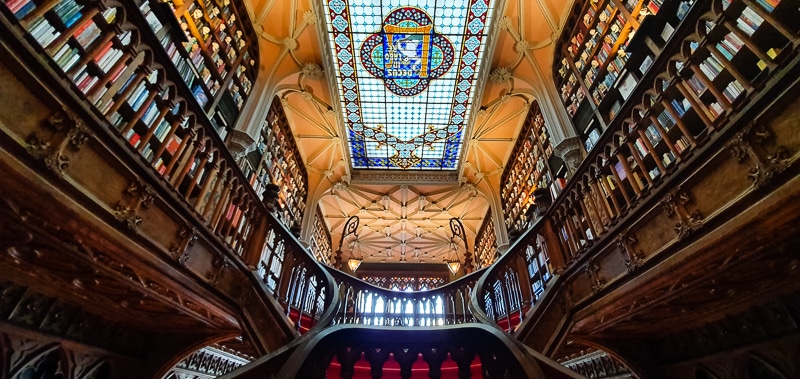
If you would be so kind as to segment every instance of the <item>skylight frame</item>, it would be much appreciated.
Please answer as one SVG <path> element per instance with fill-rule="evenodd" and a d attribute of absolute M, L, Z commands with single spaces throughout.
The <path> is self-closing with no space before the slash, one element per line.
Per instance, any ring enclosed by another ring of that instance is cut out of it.
<path fill-rule="evenodd" d="M 414 0 L 331 0 L 324 3 L 327 36 L 336 75 L 336 83 L 342 118 L 347 134 L 350 165 L 353 169 L 425 170 L 452 171 L 457 169 L 477 87 L 477 80 L 483 61 L 493 14 L 492 0 L 438 0 L 434 1 Z M 384 37 L 379 32 L 384 30 L 389 13 L 405 6 L 418 7 L 432 18 L 433 32 L 448 39 L 452 46 L 454 58 L 449 69 L 438 77 L 428 79 L 428 88 L 413 96 L 399 96 L 388 89 L 386 80 L 373 76 L 364 65 L 361 55 L 361 45 L 374 34 Z M 392 159 L 405 146 L 418 160 L 412 165 Z M 381 124 L 386 135 L 398 137 L 394 140 L 370 138 L 369 131 L 374 131 Z M 421 145 L 419 137 L 433 137 Z M 427 133 L 429 124 L 434 126 L 434 133 Z M 424 113 L 425 119 L 418 119 L 417 113 Z M 379 5 L 367 6 L 363 3 L 374 3 Z"/>

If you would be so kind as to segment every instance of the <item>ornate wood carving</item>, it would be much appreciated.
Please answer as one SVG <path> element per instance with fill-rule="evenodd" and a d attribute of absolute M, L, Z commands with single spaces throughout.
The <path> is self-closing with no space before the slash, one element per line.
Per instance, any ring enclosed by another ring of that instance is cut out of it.
<path fill-rule="evenodd" d="M 141 333 L 131 333 L 129 328 L 118 323 L 112 322 L 51 297 L 37 292 L 30 288 L 9 282 L 0 282 L 0 324 L 7 323 L 30 330 L 58 337 L 86 343 L 122 354 L 140 354 L 144 351 L 146 337 Z"/>
<path fill-rule="evenodd" d="M 135 324 L 143 319 L 159 320 L 158 327 L 169 330 L 207 326 L 230 328 L 231 322 L 213 314 L 211 309 L 188 301 L 185 297 L 162 284 L 163 279 L 145 273 L 105 252 L 90 246 L 42 218 L 29 212 L 6 200 L 0 204 L 0 233 L 21 236 L 17 238 L 5 240 L 2 246 L 4 251 L 0 256 L 0 267 L 13 277 L 33 283 L 46 283 L 50 287 L 63 289 L 65 294 L 92 309 L 101 309 L 111 315 Z M 152 201 L 151 192 L 137 186 L 130 186 L 130 192 L 136 197 L 130 201 L 136 208 L 147 205 Z M 19 322 L 30 326 L 39 322 L 33 310 L 46 307 L 30 298 L 26 307 L 31 308 Z"/>
<path fill-rule="evenodd" d="M 625 263 L 627 270 L 629 273 L 634 271 L 644 263 L 644 256 L 642 252 L 637 250 L 632 246 L 638 242 L 636 235 L 629 230 L 625 230 L 619 234 L 616 240 L 616 244 L 620 251 L 626 258 Z"/>
<path fill-rule="evenodd" d="M 251 360 L 225 350 L 218 346 L 207 346 L 191 354 L 179 362 L 165 378 L 170 379 L 189 378 L 210 379 L 224 375 L 249 362 Z"/>
<path fill-rule="evenodd" d="M 774 132 L 766 125 L 755 121 L 748 124 L 727 143 L 726 147 L 741 164 L 749 160 L 752 165 L 747 171 L 747 175 L 751 182 L 753 191 L 761 188 L 768 184 L 774 176 L 786 170 L 790 165 L 791 161 L 788 149 L 775 143 Z M 774 145 L 769 150 L 766 145 Z"/>
<path fill-rule="evenodd" d="M 188 249 L 198 237 L 198 232 L 196 228 L 192 227 L 184 227 L 177 234 L 178 240 L 170 247 L 169 254 L 183 266 L 185 266 L 189 258 Z"/>
<path fill-rule="evenodd" d="M 71 111 L 65 108 L 52 114 L 44 123 L 53 132 L 52 136 L 47 137 L 40 133 L 34 132 L 29 135 L 26 141 L 28 152 L 36 158 L 42 160 L 47 168 L 58 176 L 63 178 L 63 172 L 70 164 L 69 149 L 76 151 L 88 140 L 91 135 L 89 128 Z"/>
<path fill-rule="evenodd" d="M 154 188 L 147 184 L 140 182 L 131 182 L 125 191 L 123 196 L 127 198 L 127 202 L 123 200 L 118 202 L 113 213 L 116 219 L 123 222 L 127 228 L 134 231 L 138 229 L 142 221 L 142 217 L 138 214 L 141 208 L 148 208 L 153 204 L 156 194 Z"/>
<path fill-rule="evenodd" d="M 679 221 L 674 226 L 675 232 L 679 240 L 682 240 L 703 226 L 703 215 L 697 210 L 692 211 L 686 206 L 692 202 L 689 193 L 682 189 L 678 189 L 667 194 L 660 202 L 666 215 L 671 218 L 677 217 Z"/>
<path fill-rule="evenodd" d="M 582 351 L 578 354 L 559 361 L 564 366 L 583 375 L 588 378 L 612 378 L 625 377 L 630 374 L 628 368 L 602 350 L 591 350 L 587 352 Z"/>
<path fill-rule="evenodd" d="M 599 263 L 593 258 L 587 262 L 587 264 L 585 267 L 585 272 L 589 277 L 591 282 L 591 286 L 592 290 L 596 293 L 600 291 L 604 288 L 606 283 L 606 279 L 602 277 L 599 273 L 600 267 Z"/>

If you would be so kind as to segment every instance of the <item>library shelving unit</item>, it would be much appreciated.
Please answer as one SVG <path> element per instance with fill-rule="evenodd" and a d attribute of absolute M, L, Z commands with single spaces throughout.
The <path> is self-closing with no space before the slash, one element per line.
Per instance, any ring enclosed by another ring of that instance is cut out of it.
<path fill-rule="evenodd" d="M 209 116 L 222 137 L 232 128 L 242 107 L 252 88 L 257 66 L 258 51 L 253 32 L 245 28 L 240 15 L 247 12 L 243 5 L 227 0 L 168 0 L 164 2 L 146 0 L 141 2 L 140 9 L 145 18 L 196 100 Z"/>
<path fill-rule="evenodd" d="M 521 231 L 527 222 L 526 213 L 528 209 L 534 201 L 533 191 L 539 188 L 550 188 L 555 197 L 563 186 L 565 180 L 552 174 L 551 164 L 554 160 L 553 151 L 548 130 L 545 124 L 538 102 L 534 101 L 531 105 L 507 164 L 501 178 L 501 197 L 506 226 L 509 231 Z M 563 161 L 557 172 L 562 171 Z"/>
<path fill-rule="evenodd" d="M 273 183 L 279 187 L 278 203 L 280 208 L 277 212 L 277 216 L 288 228 L 299 230 L 305 209 L 308 190 L 307 185 L 308 181 L 307 172 L 287 119 L 279 97 L 275 97 L 273 101 L 263 126 L 259 142 L 255 151 L 244 158 L 243 171 L 253 187 L 259 192 L 263 189 L 266 184 Z"/>
<path fill-rule="evenodd" d="M 761 99 L 774 83 L 776 75 L 783 75 L 788 64 L 797 59 L 800 28 L 800 8 L 795 0 L 727 0 L 693 1 L 665 0 L 656 14 L 646 16 L 628 45 L 629 57 L 623 69 L 633 80 L 630 88 L 609 90 L 606 97 L 620 95 L 617 115 L 607 117 L 601 114 L 608 127 L 598 139 L 579 169 L 580 174 L 568 184 L 554 204 L 555 225 L 558 229 L 564 248 L 575 256 L 580 254 L 581 249 L 648 196 L 685 162 L 695 157 L 695 152 L 731 125 L 743 123 L 740 111 L 756 100 Z M 584 12 L 606 4 L 592 2 L 581 5 Z M 555 75 L 559 76 L 560 60 L 553 63 Z M 598 110 L 603 110 L 604 99 L 600 99 Z"/>
<path fill-rule="evenodd" d="M 331 265 L 332 251 L 333 253 L 332 247 L 331 236 L 329 231 L 326 226 L 320 206 L 317 206 L 313 226 L 314 230 L 311 237 L 310 250 L 318 261 L 327 265 Z"/>
<path fill-rule="evenodd" d="M 491 209 L 488 209 L 483 222 L 476 235 L 474 246 L 475 246 L 475 251 L 474 255 L 475 259 L 475 270 L 490 266 L 497 257 L 497 240 L 491 212 Z"/>
<path fill-rule="evenodd" d="M 629 94 L 630 88 L 634 86 L 639 77 L 628 68 L 631 55 L 628 48 L 641 25 L 646 18 L 659 13 L 664 0 L 592 0 L 576 3 L 576 7 L 567 25 L 575 25 L 571 28 L 565 28 L 556 50 L 554 65 L 554 75 L 563 103 L 588 152 L 593 148 L 609 121 L 616 115 L 621 103 Z"/>
<path fill-rule="evenodd" d="M 147 165 L 189 205 L 214 233 L 232 248 L 241 251 L 257 207 L 253 203 L 256 199 L 209 118 L 211 108 L 197 102 L 179 67 L 171 64 L 170 54 L 161 43 L 169 28 L 170 18 L 149 13 L 150 6 L 161 7 L 157 1 L 6 0 L 0 8 L 0 14 L 12 24 L 13 31 L 30 46 L 31 50 L 58 79 L 59 83 L 71 92 L 88 113 L 115 135 Z M 221 13 L 234 12 L 230 2 L 214 3 L 207 1 L 199 6 L 210 7 L 217 3 Z M 151 26 L 157 22 L 163 27 L 156 34 Z M 235 80 L 230 72 L 223 70 L 226 80 Z M 244 57 L 244 50 L 236 50 L 240 57 Z M 218 27 L 223 21 L 211 26 Z"/>

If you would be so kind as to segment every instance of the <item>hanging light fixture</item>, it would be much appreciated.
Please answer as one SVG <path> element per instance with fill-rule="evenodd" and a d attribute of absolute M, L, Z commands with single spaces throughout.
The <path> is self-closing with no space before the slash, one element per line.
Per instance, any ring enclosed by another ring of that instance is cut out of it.
<path fill-rule="evenodd" d="M 459 270 L 461 266 L 460 260 L 458 258 L 457 246 L 453 238 L 451 238 L 450 245 L 450 253 L 448 257 L 445 261 L 450 272 L 455 276 Z"/>
<path fill-rule="evenodd" d="M 450 241 L 451 256 L 445 261 L 450 271 L 455 275 L 461 267 L 461 263 L 458 254 L 458 246 L 456 243 L 456 238 L 461 239 L 464 243 L 465 251 L 464 255 L 465 259 L 465 269 L 467 273 L 471 273 L 472 269 L 470 254 L 465 232 L 463 225 L 458 218 L 454 217 L 450 219 L 450 227 L 452 234 Z"/>
<path fill-rule="evenodd" d="M 351 234 L 355 235 L 357 240 L 357 231 L 359 224 L 359 218 L 356 216 L 351 216 L 346 222 L 343 228 L 342 232 L 337 249 L 335 255 L 335 268 L 341 269 L 342 263 L 342 256 L 343 254 L 342 249 L 345 238 L 346 237 Z M 351 259 L 353 256 L 351 248 Z M 348 261 L 348 267 L 350 264 Z"/>
<path fill-rule="evenodd" d="M 363 257 L 361 253 L 360 242 L 359 244 L 358 236 L 356 233 L 355 237 L 350 246 L 350 257 L 348 260 L 348 268 L 354 273 L 358 268 L 363 261 Z"/>

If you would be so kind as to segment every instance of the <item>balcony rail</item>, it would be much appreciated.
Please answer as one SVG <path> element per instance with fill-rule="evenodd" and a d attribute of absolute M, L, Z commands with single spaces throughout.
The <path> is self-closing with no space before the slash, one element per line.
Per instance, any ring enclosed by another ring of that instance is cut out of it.
<path fill-rule="evenodd" d="M 116 135 L 169 187 L 193 210 L 195 215 L 222 243 L 239 256 L 243 255 L 255 225 L 266 213 L 258 196 L 252 189 L 207 116 L 180 75 L 134 1 L 92 0 L 73 2 L 76 9 L 74 19 L 62 20 L 58 7 L 69 0 L 44 2 L 18 20 L 6 5 L 0 7 L 3 13 L 36 52 L 37 59 L 53 70 L 90 112 L 101 120 L 107 131 Z"/>
<path fill-rule="evenodd" d="M 554 277 L 549 256 L 553 249 L 547 247 L 554 244 L 544 236 L 551 236 L 552 232 L 545 227 L 550 225 L 540 219 L 537 223 L 516 240 L 504 255 L 488 268 L 475 286 L 476 297 L 471 298 L 474 316 L 481 322 L 496 325 L 506 332 L 512 334 L 524 319 L 529 311 L 544 295 Z"/>
<path fill-rule="evenodd" d="M 695 1 L 689 12 L 659 52 L 659 58 L 649 69 L 596 145 L 590 152 L 545 216 L 552 221 L 558 244 L 563 255 L 556 259 L 565 267 L 587 256 L 587 250 L 617 226 L 619 222 L 641 208 L 641 204 L 682 171 L 696 151 L 714 139 L 731 125 L 729 121 L 761 91 L 768 80 L 781 70 L 795 53 L 799 42 L 797 26 L 785 21 L 795 9 L 781 15 L 775 14 L 756 1 L 715 0 L 711 1 Z M 743 23 L 737 21 L 746 9 L 763 20 L 756 30 L 743 30 Z M 742 41 L 743 45 L 733 58 L 722 54 L 721 45 Z M 710 59 L 724 64 L 723 72 L 709 71 Z M 688 218 L 691 223 L 691 215 L 678 215 Z M 635 264 L 637 257 L 628 257 Z"/>
<path fill-rule="evenodd" d="M 271 212 L 267 217 L 268 227 L 262 253 L 256 272 L 260 286 L 277 300 L 296 330 L 301 333 L 306 333 L 316 325 L 325 326 L 330 324 L 339 307 L 340 297 L 333 277 L 296 238 Z"/>
<path fill-rule="evenodd" d="M 216 242 L 227 268 L 231 262 L 261 291 L 254 291 L 261 305 L 281 307 L 296 331 L 305 332 L 318 321 L 327 326 L 339 305 L 334 280 L 274 216 L 251 186 L 199 103 L 153 32 L 138 6 L 143 1 L 86 0 L 49 0 L 28 3 L 33 9 L 23 15 L 6 2 L 0 5 L 2 28 L 10 32 L 3 38 L 18 44 L 28 64 L 39 66 L 53 78 L 52 87 L 64 94 L 63 99 L 81 117 L 92 120 L 88 127 L 98 134 L 116 141 L 121 150 L 113 152 L 133 159 L 140 175 L 169 196 L 190 226 L 183 246 L 175 249 L 186 250 L 199 233 Z M 62 12 L 69 7 L 73 17 L 64 21 Z M 256 324 L 265 320 L 250 320 Z"/>
<path fill-rule="evenodd" d="M 475 321 L 468 307 L 474 284 L 484 271 L 480 270 L 460 278 L 444 286 L 431 290 L 407 292 L 403 291 L 395 291 L 375 286 L 340 271 L 328 268 L 339 286 L 339 293 L 341 297 L 340 308 L 337 312 L 332 324 L 355 324 L 381 326 L 425 327 L 461 324 Z"/>
<path fill-rule="evenodd" d="M 608 244 L 620 245 L 629 272 L 644 264 L 644 256 L 627 247 L 632 243 L 619 234 L 646 209 L 650 208 L 691 168 L 695 167 L 707 150 L 717 147 L 717 140 L 730 134 L 732 125 L 741 125 L 740 112 L 767 95 L 763 90 L 782 77 L 796 59 L 800 28 L 786 21 L 797 9 L 786 9 L 786 14 L 777 14 L 763 6 L 761 2 L 716 0 L 707 2 L 696 1 L 673 35 L 660 49 L 659 59 L 650 67 L 597 144 L 591 151 L 557 198 L 542 215 L 477 282 L 472 312 L 479 321 L 493 323 L 506 332 L 513 333 L 528 319 L 544 317 L 534 309 L 544 298 L 548 308 L 557 297 L 569 304 L 569 296 L 554 285 L 552 272 L 568 277 L 588 274 L 591 290 L 598 293 L 607 283 L 597 272 L 603 269 L 592 259 Z M 680 218 L 676 231 L 681 239 L 701 224 L 696 215 L 677 205 L 669 216 Z M 719 51 L 726 38 L 744 41 L 744 45 L 734 58 L 735 65 Z M 746 8 L 763 20 L 757 30 L 742 30 L 742 23 L 737 21 Z M 706 65 L 710 56 L 725 63 L 724 72 L 712 78 Z M 716 89 L 720 81 L 736 82 L 745 89 L 739 93 Z M 564 318 L 568 311 L 561 309 L 552 313 Z M 543 342 L 536 348 L 542 352 L 547 343 Z"/>

